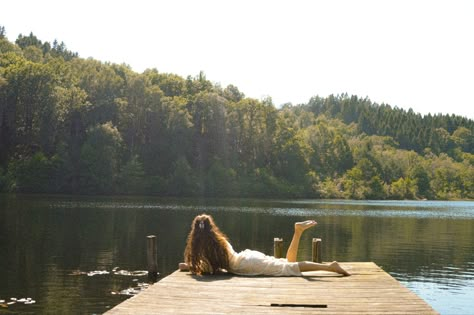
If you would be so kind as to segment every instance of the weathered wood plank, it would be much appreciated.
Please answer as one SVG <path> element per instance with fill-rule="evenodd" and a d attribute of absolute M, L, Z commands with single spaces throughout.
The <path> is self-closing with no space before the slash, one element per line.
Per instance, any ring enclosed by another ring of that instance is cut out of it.
<path fill-rule="evenodd" d="M 248 277 L 225 275 L 195 277 L 187 272 L 176 272 L 156 283 L 138 295 L 127 300 L 108 311 L 108 315 L 121 314 L 437 314 L 429 305 L 373 263 L 342 263 L 344 267 L 352 273 L 352 277 L 342 277 L 332 273 L 318 272 L 305 273 L 303 277 Z M 281 306 L 270 306 L 276 304 Z"/>

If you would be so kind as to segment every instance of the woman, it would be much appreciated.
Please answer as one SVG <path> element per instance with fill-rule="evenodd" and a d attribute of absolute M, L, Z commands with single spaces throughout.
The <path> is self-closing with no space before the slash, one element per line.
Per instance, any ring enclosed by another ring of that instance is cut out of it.
<path fill-rule="evenodd" d="M 191 270 L 192 273 L 200 275 L 204 273 L 215 273 L 223 270 L 240 275 L 294 276 L 301 276 L 304 271 L 329 271 L 347 276 L 351 275 L 341 267 L 336 261 L 329 264 L 323 264 L 306 261 L 296 262 L 297 252 L 301 235 L 307 229 L 316 225 L 316 221 L 311 220 L 295 223 L 295 231 L 290 245 L 288 249 L 286 259 L 280 259 L 252 250 L 246 250 L 239 253 L 235 252 L 224 233 L 219 229 L 210 215 L 203 214 L 195 217 L 192 223 L 191 230 L 188 236 L 184 254 L 185 262 L 179 265 L 180 270 Z"/>

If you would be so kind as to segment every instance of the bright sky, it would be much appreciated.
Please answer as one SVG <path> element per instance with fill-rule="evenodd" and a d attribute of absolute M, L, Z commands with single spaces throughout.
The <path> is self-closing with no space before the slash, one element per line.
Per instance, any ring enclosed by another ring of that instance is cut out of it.
<path fill-rule="evenodd" d="M 64 41 L 68 49 L 79 53 L 80 57 L 127 64 L 139 73 L 148 68 L 157 68 L 159 72 L 175 73 L 184 77 L 196 75 L 202 70 L 211 81 L 224 87 L 232 83 L 247 96 L 259 99 L 270 96 L 276 106 L 289 102 L 294 104 L 305 103 L 314 95 L 326 96 L 345 92 L 369 98 L 374 102 L 388 104 L 421 113 L 453 113 L 474 119 L 474 1 L 468 0 L 330 0 L 326 1 L 274 0 L 147 0 L 84 0 L 80 1 L 52 0 L 6 0 L 0 6 L 0 24 L 6 28 L 7 36 L 13 42 L 19 34 L 28 35 L 31 31 L 42 41 Z"/>

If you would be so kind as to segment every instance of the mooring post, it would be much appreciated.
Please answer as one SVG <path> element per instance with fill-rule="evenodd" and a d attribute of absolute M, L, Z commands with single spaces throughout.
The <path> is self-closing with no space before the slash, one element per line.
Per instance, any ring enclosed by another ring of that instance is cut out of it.
<path fill-rule="evenodd" d="M 156 282 L 158 274 L 157 257 L 157 247 L 156 236 L 154 235 L 151 235 L 147 236 L 147 254 L 148 274 L 148 278 L 150 282 Z"/>
<path fill-rule="evenodd" d="M 281 238 L 274 238 L 274 257 L 277 258 L 282 258 L 283 254 L 283 239 Z"/>
<path fill-rule="evenodd" d="M 312 261 L 315 262 L 320 263 L 322 262 L 321 253 L 321 242 L 322 242 L 320 238 L 313 238 L 312 241 Z"/>

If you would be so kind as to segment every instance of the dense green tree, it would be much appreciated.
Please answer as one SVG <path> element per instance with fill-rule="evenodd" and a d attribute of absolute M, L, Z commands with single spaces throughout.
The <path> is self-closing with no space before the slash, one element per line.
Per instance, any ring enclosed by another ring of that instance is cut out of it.
<path fill-rule="evenodd" d="M 357 122 L 359 131 L 372 135 L 391 136 L 398 142 L 401 148 L 406 149 L 412 149 L 419 153 L 423 151 L 426 147 L 430 147 L 435 153 L 443 152 L 449 148 L 445 147 L 451 145 L 445 136 L 438 129 L 445 129 L 450 135 L 459 127 L 464 127 L 473 132 L 474 128 L 474 122 L 466 118 L 452 115 L 430 115 L 422 116 L 413 112 L 413 110 L 406 111 L 398 108 L 393 108 L 385 104 L 380 105 L 372 102 L 366 98 L 363 99 L 356 96 L 348 96 L 346 93 L 341 95 L 331 95 L 327 98 L 323 98 L 318 96 L 311 98 L 309 102 L 302 106 L 317 115 L 323 114 L 331 118 L 341 118 L 347 124 Z M 466 151 L 471 153 L 474 149 L 474 145 L 471 144 Z"/>
<path fill-rule="evenodd" d="M 24 59 L 17 59 L 19 62 L 12 63 L 3 69 L 2 74 L 7 81 L 8 88 L 3 97 L 2 111 L 9 116 L 8 128 L 17 131 L 6 141 L 12 145 L 22 146 L 23 154 L 28 154 L 36 152 L 38 147 L 48 154 L 52 151 L 54 130 L 55 114 L 54 103 L 52 99 L 53 91 L 53 86 L 55 79 L 51 69 L 44 65 L 31 62 Z"/>
<path fill-rule="evenodd" d="M 5 37 L 5 29 L 0 26 L 0 190 L 21 192 L 102 193 L 146 194 L 184 196 L 238 196 L 379 199 L 459 199 L 474 198 L 474 120 L 452 115 L 422 115 L 385 104 L 376 104 L 366 98 L 345 94 L 311 98 L 308 103 L 294 106 L 290 103 L 276 109 L 270 97 L 259 100 L 248 98 L 233 84 L 223 89 L 208 80 L 203 72 L 186 78 L 152 69 L 137 74 L 129 66 L 101 62 L 93 59 L 84 59 L 68 50 L 64 42 L 43 42 L 31 33 L 27 36 L 20 35 L 14 44 Z"/>
<path fill-rule="evenodd" d="M 192 117 L 192 121 L 194 129 L 193 140 L 193 154 L 195 158 L 193 166 L 201 172 L 206 172 L 215 158 L 221 159 L 227 161 L 226 128 L 226 112 L 227 100 L 215 93 L 200 92 L 189 104 L 189 112 Z"/>
<path fill-rule="evenodd" d="M 213 88 L 211 82 L 207 80 L 205 73 L 202 70 L 198 75 L 194 77 L 188 76 L 186 80 L 186 91 L 188 95 L 194 95 L 198 94 L 202 92 L 212 92 Z"/>
<path fill-rule="evenodd" d="M 146 78 L 142 76 L 134 75 L 129 75 L 126 80 L 127 84 L 127 88 L 126 97 L 120 99 L 116 99 L 114 103 L 118 104 L 119 114 L 118 122 L 120 131 L 129 150 L 131 155 L 137 154 L 140 150 L 145 140 L 145 132 L 144 128 L 147 112 L 153 104 L 149 104 L 149 102 L 151 92 L 147 85 Z M 160 102 L 161 95 L 155 101 Z"/>
<path fill-rule="evenodd" d="M 357 199 L 365 199 L 365 193 L 366 185 L 364 185 L 364 175 L 362 170 L 358 166 L 354 166 L 354 167 L 346 172 L 342 181 L 341 190 L 343 191 L 346 198 Z"/>
<path fill-rule="evenodd" d="M 23 50 L 23 54 L 25 58 L 33 62 L 38 63 L 42 63 L 43 61 L 43 51 L 39 48 L 35 46 L 28 46 Z"/>
<path fill-rule="evenodd" d="M 182 156 L 190 159 L 192 156 L 192 142 L 193 126 L 191 116 L 187 109 L 187 99 L 180 97 L 167 97 L 161 98 L 161 90 L 155 86 L 150 91 L 148 101 L 149 105 L 149 109 L 146 113 L 145 122 L 143 126 L 144 134 L 144 143 L 141 151 L 143 156 L 145 170 L 147 174 L 155 176 L 168 176 L 171 171 L 171 167 L 176 160 Z"/>
<path fill-rule="evenodd" d="M 205 185 L 205 191 L 206 195 L 216 197 L 222 196 L 226 196 L 237 194 L 236 179 L 236 173 L 233 169 L 225 167 L 219 159 L 215 159 L 208 169 Z"/>
<path fill-rule="evenodd" d="M 116 128 L 110 122 L 102 124 L 98 124 L 87 131 L 87 138 L 81 149 L 81 168 L 80 187 L 81 191 L 88 193 L 94 193 L 98 192 L 109 193 L 114 193 L 114 186 L 119 175 L 119 164 L 121 156 L 122 144 L 122 139 L 120 134 Z"/>
<path fill-rule="evenodd" d="M 61 177 L 63 175 L 62 162 L 57 156 L 50 158 L 46 157 L 42 152 L 38 152 L 29 157 L 26 157 L 13 161 L 9 164 L 6 176 L 10 179 L 9 184 L 6 188 L 7 191 L 18 192 L 30 192 L 39 193 L 58 192 L 60 191 L 62 182 Z"/>
<path fill-rule="evenodd" d="M 7 39 L 3 37 L 2 39 L 0 36 L 0 54 L 4 54 L 10 52 L 19 54 L 21 53 L 21 49 L 17 46 L 8 41 Z"/>
<path fill-rule="evenodd" d="M 164 95 L 169 97 L 182 96 L 186 94 L 186 84 L 185 80 L 181 77 L 177 75 L 173 74 L 169 74 L 159 73 L 156 69 L 153 69 L 145 71 L 145 75 L 150 79 L 152 84 L 157 86 L 163 91 Z"/>
<path fill-rule="evenodd" d="M 136 194 L 143 194 L 145 190 L 146 186 L 146 181 L 144 169 L 142 164 L 139 159 L 137 155 L 134 155 L 128 162 L 124 164 L 117 178 L 117 192 L 121 193 Z"/>
<path fill-rule="evenodd" d="M 224 89 L 222 97 L 223 96 L 230 101 L 237 102 L 241 101 L 246 96 L 242 93 L 241 93 L 237 87 L 233 85 L 229 85 Z"/>
<path fill-rule="evenodd" d="M 168 189 L 168 193 L 172 195 L 183 196 L 193 196 L 198 193 L 199 189 L 193 170 L 187 160 L 184 156 L 180 156 L 174 164 L 174 169 L 169 182 Z"/>
<path fill-rule="evenodd" d="M 457 145 L 462 152 L 471 152 L 469 151 L 474 145 L 474 132 L 465 127 L 458 127 L 453 133 L 451 138 L 453 142 Z"/>
<path fill-rule="evenodd" d="M 30 46 L 34 46 L 40 48 L 42 48 L 43 43 L 31 32 L 28 36 L 23 36 L 21 33 L 18 37 L 15 43 L 22 49 L 24 49 Z"/>
<path fill-rule="evenodd" d="M 413 199 L 416 197 L 417 193 L 417 189 L 416 182 L 413 180 L 409 178 L 401 178 L 396 181 L 393 182 L 390 187 L 389 198 L 394 199 Z"/>
<path fill-rule="evenodd" d="M 301 133 L 299 133 L 294 129 L 286 126 L 283 119 L 280 118 L 276 135 L 276 140 L 272 166 L 276 175 L 283 178 L 296 185 L 304 185 L 307 179 L 307 176 L 310 170 L 309 158 L 313 153 L 313 149 L 305 142 Z"/>
<path fill-rule="evenodd" d="M 432 193 L 429 176 L 427 171 L 423 168 L 423 162 L 420 162 L 413 165 L 410 169 L 408 173 L 409 178 L 413 178 L 416 184 L 417 188 L 417 193 L 418 197 L 423 198 L 432 198 Z"/>
<path fill-rule="evenodd" d="M 236 167 L 246 173 L 252 173 L 254 169 L 267 166 L 270 160 L 273 144 L 275 129 L 276 112 L 273 107 L 265 104 L 254 99 L 243 99 L 235 103 L 232 103 L 228 106 L 227 115 L 228 144 L 229 152 L 228 158 L 232 166 Z"/>

